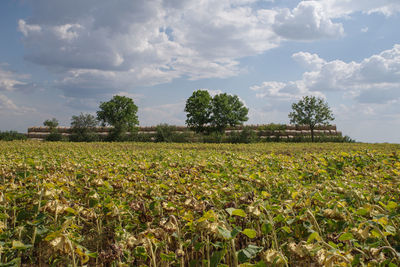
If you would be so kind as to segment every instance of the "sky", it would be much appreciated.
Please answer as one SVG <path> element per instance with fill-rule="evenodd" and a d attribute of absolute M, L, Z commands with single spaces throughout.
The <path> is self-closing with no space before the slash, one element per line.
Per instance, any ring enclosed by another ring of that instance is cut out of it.
<path fill-rule="evenodd" d="M 288 115 L 292 104 L 308 94 L 324 98 L 332 109 L 338 130 L 358 141 L 400 143 L 400 27 L 400 0 L 394 0 L 197 0 L 0 0 L 0 131 L 11 130 L 26 132 L 28 127 L 42 125 L 44 120 L 56 117 L 61 125 L 70 126 L 71 116 L 86 112 L 95 115 L 100 103 L 110 100 L 115 94 L 131 97 L 137 105 L 140 125 L 145 126 L 167 123 L 173 125 L 184 125 L 186 117 L 184 110 L 186 100 L 195 90 L 204 89 L 214 95 L 222 92 L 239 96 L 249 110 L 248 124 L 289 123 Z"/>

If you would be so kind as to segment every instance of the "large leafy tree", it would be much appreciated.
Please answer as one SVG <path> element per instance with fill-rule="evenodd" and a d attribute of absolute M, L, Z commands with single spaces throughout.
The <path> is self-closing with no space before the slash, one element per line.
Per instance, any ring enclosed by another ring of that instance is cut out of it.
<path fill-rule="evenodd" d="M 208 91 L 204 90 L 196 90 L 187 100 L 185 108 L 185 112 L 187 113 L 187 117 L 186 124 L 191 128 L 197 132 L 205 132 L 211 129 L 221 132 L 225 130 L 227 126 L 234 126 L 239 125 L 248 120 L 247 113 L 248 115 L 248 110 L 236 95 L 232 96 L 225 93 L 219 94 L 211 97 Z"/>
<path fill-rule="evenodd" d="M 104 125 L 109 125 L 114 127 L 111 133 L 111 140 L 121 140 L 125 134 L 127 130 L 133 131 L 134 127 L 139 124 L 137 113 L 138 109 L 133 100 L 128 97 L 115 95 L 110 101 L 106 102 L 102 102 L 99 107 L 100 109 L 97 113 L 97 119 Z"/>
<path fill-rule="evenodd" d="M 98 121 L 95 116 L 94 116 L 90 114 L 85 114 L 81 113 L 80 115 L 76 116 L 72 116 L 71 121 L 71 129 L 72 133 L 71 138 L 72 141 L 94 141 L 98 138 L 94 130 L 97 125 L 98 125 Z"/>
<path fill-rule="evenodd" d="M 227 126 L 233 126 L 240 125 L 244 122 L 248 120 L 247 113 L 248 115 L 248 110 L 240 100 L 238 96 L 234 95 L 229 95 L 225 93 L 215 95 L 212 101 L 212 112 L 210 120 L 213 127 L 218 131 L 223 132 Z"/>
<path fill-rule="evenodd" d="M 297 124 L 308 125 L 310 129 L 311 133 L 312 142 L 314 142 L 314 132 L 316 125 L 328 125 L 330 121 L 334 120 L 333 114 L 328 105 L 322 98 L 318 98 L 314 96 L 305 96 L 299 102 L 291 104 L 293 111 L 289 113 L 290 123 Z"/>
<path fill-rule="evenodd" d="M 187 99 L 185 108 L 184 110 L 187 114 L 186 124 L 196 132 L 205 132 L 210 121 L 211 109 L 211 102 L 212 98 L 207 90 L 198 90 L 193 92 L 193 94 Z"/>

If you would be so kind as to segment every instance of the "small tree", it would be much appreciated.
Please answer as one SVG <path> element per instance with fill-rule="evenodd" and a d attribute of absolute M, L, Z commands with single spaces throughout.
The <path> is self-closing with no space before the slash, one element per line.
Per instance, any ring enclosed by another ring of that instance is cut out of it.
<path fill-rule="evenodd" d="M 57 127 L 59 124 L 58 120 L 56 118 L 52 118 L 52 119 L 45 120 L 43 123 L 44 126 L 49 127 L 50 133 L 50 134 L 46 136 L 46 141 L 61 141 L 62 139 L 62 134 L 57 131 Z"/>
<path fill-rule="evenodd" d="M 106 102 L 102 102 L 99 107 L 101 109 L 97 113 L 98 120 L 102 122 L 102 125 L 109 125 L 114 127 L 111 133 L 110 140 L 121 140 L 125 134 L 127 130 L 133 131 L 135 126 L 139 124 L 137 115 L 138 107 L 134 103 L 132 99 L 124 96 L 120 96 L 116 95 L 110 101 Z"/>
<path fill-rule="evenodd" d="M 50 128 L 51 129 L 52 129 L 56 128 L 59 124 L 58 120 L 56 118 L 52 118 L 52 119 L 45 120 L 43 123 L 43 125 Z"/>
<path fill-rule="evenodd" d="M 80 115 L 76 116 L 72 116 L 71 121 L 71 128 L 72 134 L 70 138 L 72 141 L 76 141 L 80 142 L 85 141 L 91 142 L 89 141 L 95 141 L 98 139 L 96 134 L 94 130 L 95 128 L 98 124 L 96 117 L 90 114 L 85 114 L 81 113 Z"/>
<path fill-rule="evenodd" d="M 197 90 L 187 99 L 185 108 L 184 110 L 187 114 L 186 124 L 197 133 L 204 132 L 206 131 L 208 123 L 210 122 L 211 106 L 212 97 L 210 95 L 208 91 L 204 90 Z"/>
<path fill-rule="evenodd" d="M 234 95 L 234 96 L 223 93 L 215 96 L 212 100 L 212 107 L 211 124 L 217 131 L 222 132 L 226 129 L 227 126 L 232 126 L 232 127 L 243 124 L 243 122 L 248 120 L 247 113 L 248 115 L 248 110 L 240 100 L 238 96 Z"/>
<path fill-rule="evenodd" d="M 314 96 L 305 96 L 297 103 L 293 103 L 292 106 L 293 111 L 289 113 L 290 123 L 308 125 L 310 129 L 311 133 L 312 142 L 314 142 L 314 130 L 316 125 L 328 125 L 330 121 L 334 120 L 333 114 L 328 105 L 322 98 L 317 98 Z"/>

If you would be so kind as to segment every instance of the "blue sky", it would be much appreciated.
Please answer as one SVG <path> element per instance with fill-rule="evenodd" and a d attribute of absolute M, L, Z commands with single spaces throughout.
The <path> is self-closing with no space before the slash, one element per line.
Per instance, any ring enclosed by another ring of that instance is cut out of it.
<path fill-rule="evenodd" d="M 161 123 L 184 125 L 185 119 L 184 107 L 186 99 L 197 89 L 207 89 L 213 94 L 224 92 L 238 95 L 250 110 L 248 124 L 287 123 L 291 105 L 305 95 L 314 95 L 325 98 L 333 110 L 337 128 L 357 141 L 400 143 L 400 44 L 400 2 L 396 0 L 325 0 L 305 1 L 283 0 L 121 0 L 117 1 L 99 0 L 2 0 L 0 6 L 0 130 L 17 130 L 25 133 L 28 127 L 41 125 L 45 119 L 56 117 L 62 125 L 69 125 L 71 117 L 82 112 L 95 114 L 99 104 L 117 94 L 132 97 L 139 108 L 139 125 L 155 125 Z"/>

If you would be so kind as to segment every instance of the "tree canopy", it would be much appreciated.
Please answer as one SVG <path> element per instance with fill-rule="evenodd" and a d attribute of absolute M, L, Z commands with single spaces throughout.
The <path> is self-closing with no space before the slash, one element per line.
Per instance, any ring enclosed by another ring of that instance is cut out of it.
<path fill-rule="evenodd" d="M 71 128 L 72 134 L 70 138 L 73 141 L 93 141 L 97 140 L 97 136 L 95 132 L 94 133 L 94 129 L 98 124 L 96 117 L 90 114 L 85 114 L 81 113 L 80 115 L 76 116 L 72 116 L 71 121 Z"/>
<path fill-rule="evenodd" d="M 207 90 L 197 90 L 187 99 L 186 104 L 184 111 L 187 113 L 187 117 L 186 122 L 187 126 L 193 129 L 197 132 L 204 132 L 208 123 L 210 122 L 211 106 L 211 102 L 212 98 Z"/>
<path fill-rule="evenodd" d="M 56 128 L 59 124 L 58 120 L 56 118 L 52 118 L 52 119 L 45 120 L 43 123 L 43 125 L 48 127 L 52 129 L 52 128 Z"/>
<path fill-rule="evenodd" d="M 248 120 L 247 113 L 248 115 L 248 110 L 240 100 L 238 96 L 222 93 L 211 97 L 208 91 L 204 90 L 196 90 L 187 100 L 185 108 L 185 112 L 187 113 L 187 117 L 186 124 L 191 128 L 197 132 L 205 132 L 211 130 L 215 130 L 221 132 L 228 126 L 234 126 L 239 125 Z"/>
<path fill-rule="evenodd" d="M 248 120 L 247 113 L 248 115 L 248 110 L 240 100 L 238 96 L 234 95 L 230 95 L 223 93 L 215 96 L 212 100 L 212 112 L 210 120 L 212 126 L 218 131 L 222 131 L 228 126 L 233 126 L 240 125 L 244 122 Z"/>
<path fill-rule="evenodd" d="M 293 111 L 289 113 L 290 123 L 308 125 L 310 128 L 312 141 L 314 141 L 314 130 L 316 125 L 327 125 L 330 121 L 334 120 L 333 114 L 328 105 L 322 98 L 318 98 L 314 96 L 305 96 L 299 102 L 291 104 Z"/>
<path fill-rule="evenodd" d="M 119 140 L 126 132 L 128 130 L 133 130 L 135 126 L 139 124 L 137 113 L 138 109 L 134 102 L 131 98 L 125 96 L 121 96 L 115 95 L 110 101 L 106 102 L 102 102 L 99 107 L 101 109 L 97 113 L 97 119 L 104 125 L 109 125 L 113 127 L 111 138 L 115 140 Z"/>

